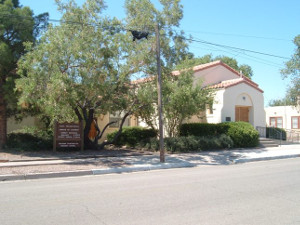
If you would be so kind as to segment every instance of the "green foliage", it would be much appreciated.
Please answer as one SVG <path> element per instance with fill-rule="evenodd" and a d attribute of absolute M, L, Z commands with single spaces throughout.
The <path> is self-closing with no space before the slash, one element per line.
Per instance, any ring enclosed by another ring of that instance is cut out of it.
<path fill-rule="evenodd" d="M 156 44 L 155 31 L 155 25 L 157 24 L 164 29 L 160 29 L 160 41 L 162 65 L 162 72 L 165 74 L 169 74 L 175 66 L 189 55 L 187 42 L 183 36 L 184 35 L 183 31 L 176 32 L 174 28 L 178 28 L 183 15 L 183 7 L 180 3 L 180 0 L 167 0 L 159 1 L 160 5 L 156 8 L 154 4 L 149 0 L 126 0 L 125 3 L 127 25 L 131 30 L 146 31 L 150 33 L 148 40 L 141 40 L 134 43 L 133 54 L 128 55 L 131 65 L 139 66 L 138 70 L 150 75 L 157 74 L 155 48 Z"/>
<path fill-rule="evenodd" d="M 291 78 L 291 83 L 287 90 L 286 97 L 284 98 L 290 100 L 291 105 L 300 105 L 299 99 L 298 99 L 300 95 L 300 35 L 299 35 L 294 38 L 294 43 L 296 46 L 295 53 L 292 55 L 290 60 L 285 63 L 285 68 L 281 70 L 281 74 L 285 77 L 290 76 Z"/>
<path fill-rule="evenodd" d="M 211 94 L 212 90 L 202 90 L 200 84 L 193 86 L 192 71 L 188 71 L 177 77 L 171 76 L 171 73 L 175 66 L 180 63 L 186 58 L 190 58 L 192 54 L 188 52 L 188 45 L 182 31 L 176 33 L 174 28 L 178 28 L 183 15 L 183 7 L 180 3 L 180 0 L 166 0 L 160 1 L 160 7 L 156 8 L 154 4 L 149 0 L 125 0 L 125 6 L 127 14 L 126 20 L 129 28 L 133 30 L 144 31 L 149 32 L 148 40 L 144 39 L 143 40 L 135 41 L 132 50 L 128 56 L 128 63 L 138 69 L 135 71 L 138 76 L 141 73 L 150 75 L 157 74 L 156 44 L 155 29 L 156 23 L 160 27 L 159 31 L 160 37 L 160 50 L 161 66 L 163 85 L 162 84 L 164 122 L 167 128 L 167 132 L 171 136 L 177 135 L 177 128 L 182 122 L 182 121 L 190 116 L 198 113 L 208 101 L 211 101 Z M 151 77 L 146 84 L 140 84 L 140 96 L 147 96 L 142 98 L 150 103 L 145 107 L 141 108 L 135 112 L 135 116 L 139 117 L 145 121 L 149 127 L 157 127 L 157 91 L 156 78 Z"/>
<path fill-rule="evenodd" d="M 229 125 L 225 123 L 216 124 L 204 123 L 187 123 L 181 125 L 179 135 L 182 136 L 187 136 L 191 135 L 196 136 L 210 136 L 223 134 L 227 132 L 229 128 Z"/>
<path fill-rule="evenodd" d="M 178 129 L 185 119 L 187 119 L 194 115 L 198 115 L 201 111 L 205 110 L 206 104 L 212 104 L 214 92 L 212 89 L 201 88 L 201 80 L 196 84 L 194 83 L 192 71 L 186 71 L 177 76 L 171 76 L 171 75 L 163 77 L 163 88 L 162 92 L 163 103 L 164 123 L 167 132 L 169 136 L 173 137 L 178 135 Z M 157 114 L 156 107 L 156 102 L 153 100 L 154 103 L 136 112 L 136 116 L 146 121 L 147 125 L 151 127 L 158 127 L 156 123 Z M 141 88 L 144 92 L 149 91 L 144 95 L 148 96 L 157 96 L 156 92 L 155 83 L 148 83 L 144 86 L 148 86 L 150 88 Z"/>
<path fill-rule="evenodd" d="M 85 148 L 96 148 L 97 142 L 101 135 L 99 129 L 94 142 L 90 141 L 88 135 L 93 118 L 100 114 L 103 115 L 122 111 L 126 115 L 130 114 L 134 107 L 140 103 L 135 97 L 135 91 L 131 86 L 130 76 L 135 70 L 134 66 L 126 61 L 133 47 L 131 36 L 120 31 L 121 22 L 115 18 L 108 18 L 102 14 L 106 6 L 102 0 L 88 0 L 80 6 L 73 0 L 65 3 L 61 0 L 57 0 L 58 9 L 63 14 L 60 25 L 54 26 L 49 26 L 47 32 L 40 38 L 39 45 L 33 47 L 29 42 L 26 46 L 29 52 L 20 59 L 18 65 L 18 73 L 21 77 L 17 82 L 17 89 L 22 93 L 19 103 L 24 103 L 38 108 L 53 121 L 85 121 L 84 138 Z"/>
<path fill-rule="evenodd" d="M 229 136 L 230 136 L 234 143 L 234 147 L 254 147 L 258 146 L 259 142 L 259 133 L 254 129 L 252 125 L 246 122 L 228 122 L 229 128 L 226 134 Z"/>
<path fill-rule="evenodd" d="M 31 51 L 24 56 L 19 62 L 19 68 L 18 72 L 21 76 L 17 83 L 17 88 L 23 92 L 19 102 L 25 102 L 31 105 L 36 105 L 44 110 L 44 113 L 48 115 L 53 119 L 65 121 L 78 120 L 77 110 L 81 113 L 81 117 L 86 117 L 90 109 L 94 109 L 96 112 L 104 114 L 108 111 L 122 108 L 125 85 L 130 82 L 129 77 L 118 63 L 122 60 L 122 47 L 120 43 L 125 42 L 126 36 L 119 33 L 113 33 L 104 27 L 118 25 L 119 21 L 112 19 L 108 19 L 100 16 L 105 7 L 103 1 L 95 0 L 85 2 L 82 7 L 77 6 L 73 0 L 65 4 L 61 1 L 57 1 L 59 10 L 63 13 L 62 21 L 73 21 L 73 23 L 63 22 L 57 26 L 49 26 L 47 32 L 42 36 L 38 45 L 34 47 L 28 44 L 27 47 Z"/>
<path fill-rule="evenodd" d="M 143 142 L 147 139 L 148 140 L 157 136 L 157 131 L 152 129 L 148 129 L 140 127 L 126 127 L 122 129 L 122 133 L 121 134 L 118 138 L 116 142 L 114 144 L 118 146 L 127 145 L 133 147 L 137 145 L 141 142 Z M 117 134 L 118 130 L 107 135 L 107 137 L 108 141 L 112 141 L 114 137 Z"/>
<path fill-rule="evenodd" d="M 285 68 L 281 70 L 281 73 L 286 76 L 289 75 L 291 75 L 295 77 L 299 77 L 300 75 L 300 35 L 299 35 L 294 38 L 294 43 L 296 46 L 295 51 L 291 58 L 287 63 L 286 61 L 286 66 Z"/>
<path fill-rule="evenodd" d="M 233 146 L 233 142 L 230 137 L 224 134 L 221 135 L 201 137 L 195 136 L 169 137 L 164 139 L 165 147 L 166 150 L 173 153 L 178 152 L 198 152 L 204 150 L 208 150 L 227 149 L 232 147 Z M 151 140 L 151 143 L 145 144 L 143 147 L 153 150 L 158 150 L 158 140 Z"/>
<path fill-rule="evenodd" d="M 31 151 L 32 150 L 47 150 L 52 149 L 53 143 L 53 132 L 51 131 L 42 130 L 35 127 L 26 127 L 26 128 L 18 130 L 9 134 L 8 135 L 8 139 L 6 144 L 6 148 L 13 149 L 17 149 L 26 151 L 27 150 Z"/>
<path fill-rule="evenodd" d="M 267 127 L 266 130 L 266 138 L 281 139 L 282 137 L 282 140 L 286 140 L 286 131 L 284 129 L 280 128 L 271 127 Z"/>
<path fill-rule="evenodd" d="M 159 150 L 159 141 L 156 137 L 154 138 L 144 139 L 144 140 L 139 142 L 137 146 L 137 147 L 142 148 L 149 149 L 147 150 L 155 151 Z"/>
<path fill-rule="evenodd" d="M 293 105 L 293 100 L 287 96 L 282 99 L 270 100 L 268 105 L 271 106 L 284 106 Z"/>
<path fill-rule="evenodd" d="M 168 135 L 172 137 L 177 136 L 179 127 L 183 122 L 184 120 L 189 118 L 194 115 L 197 115 L 206 108 L 206 105 L 213 103 L 213 97 L 214 93 L 212 89 L 202 88 L 202 81 L 198 81 L 195 85 L 194 81 L 193 72 L 191 71 L 187 71 L 180 74 L 180 75 L 173 78 L 169 77 L 165 79 L 163 84 L 164 90 L 163 88 L 164 117 L 164 121 Z"/>
<path fill-rule="evenodd" d="M 7 116 L 13 116 L 21 110 L 17 106 L 17 101 L 18 93 L 12 95 L 15 85 L 15 79 L 19 77 L 15 74 L 15 70 L 17 67 L 17 62 L 22 55 L 27 51 L 24 46 L 24 42 L 30 42 L 34 43 L 42 30 L 47 26 L 48 14 L 42 14 L 35 17 L 32 11 L 29 7 L 21 7 L 18 0 L 2 0 L 0 3 L 0 76 L 1 80 L 0 89 L 1 94 L 0 98 L 5 98 L 7 110 Z M 3 87 L 3 93 L 1 90 Z"/>
<path fill-rule="evenodd" d="M 183 136 L 193 135 L 198 136 L 209 136 L 225 134 L 229 136 L 234 142 L 234 147 L 254 147 L 258 145 L 259 137 L 258 133 L 251 124 L 244 122 L 224 122 L 226 123 L 215 124 L 199 123 L 183 124 L 180 128 L 180 135 Z"/>

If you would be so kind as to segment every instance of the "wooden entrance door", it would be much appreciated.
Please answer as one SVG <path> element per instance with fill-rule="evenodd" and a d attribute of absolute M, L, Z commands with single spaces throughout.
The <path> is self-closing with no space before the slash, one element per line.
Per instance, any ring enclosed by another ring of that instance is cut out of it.
<path fill-rule="evenodd" d="M 235 121 L 240 121 L 249 122 L 249 107 L 237 107 L 236 105 L 235 112 Z"/>

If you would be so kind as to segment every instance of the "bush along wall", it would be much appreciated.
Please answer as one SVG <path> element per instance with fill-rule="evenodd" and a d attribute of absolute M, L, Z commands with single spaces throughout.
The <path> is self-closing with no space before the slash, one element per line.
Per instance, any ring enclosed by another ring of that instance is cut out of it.
<path fill-rule="evenodd" d="M 134 147 L 138 145 L 139 143 L 144 142 L 150 141 L 151 138 L 153 138 L 157 137 L 157 131 L 152 129 L 148 129 L 140 127 L 126 127 L 122 129 L 122 133 L 121 134 L 118 138 L 114 144 L 118 146 L 121 146 L 126 145 L 132 147 Z M 118 131 L 115 131 L 107 135 L 107 137 L 108 141 L 112 141 L 117 132 Z"/>
<path fill-rule="evenodd" d="M 232 139 L 234 147 L 254 147 L 258 146 L 259 140 L 259 135 L 257 131 L 253 127 L 251 124 L 244 122 L 226 122 L 218 124 L 197 123 L 183 124 L 180 128 L 179 132 L 181 136 L 187 136 L 191 135 L 203 137 L 208 136 L 214 136 L 224 134 L 228 136 Z"/>
<path fill-rule="evenodd" d="M 220 135 L 214 136 L 199 137 L 195 136 L 185 136 L 179 137 L 165 138 L 165 149 L 170 152 L 174 153 L 175 152 L 195 152 L 205 150 L 209 150 L 226 149 L 230 148 L 233 146 L 233 142 L 230 137 L 224 134 Z"/>
<path fill-rule="evenodd" d="M 252 125 L 246 122 L 227 122 L 226 124 L 230 125 L 229 126 L 229 127 L 226 134 L 231 137 L 234 143 L 234 147 L 254 147 L 258 146 L 259 142 L 259 135 L 258 131 L 255 130 Z"/>
<path fill-rule="evenodd" d="M 194 152 L 198 152 L 204 150 L 210 150 L 227 149 L 232 147 L 233 146 L 233 142 L 230 137 L 224 134 L 216 136 L 197 137 L 199 136 L 188 136 L 174 137 L 164 138 L 164 145 L 165 143 L 164 149 L 169 152 L 173 153 Z M 159 149 L 159 140 L 155 138 L 153 138 L 146 142 L 140 143 L 139 147 L 140 147 L 155 151 Z"/>
<path fill-rule="evenodd" d="M 16 149 L 25 151 L 38 150 L 48 150 L 53 148 L 53 132 L 51 131 L 42 130 L 38 128 L 34 127 L 26 127 L 26 128 L 18 130 L 8 134 L 8 137 L 7 142 L 5 147 L 9 149 Z"/>
<path fill-rule="evenodd" d="M 280 128 L 271 127 L 267 127 L 266 130 L 266 136 L 267 138 L 280 139 L 282 138 L 282 140 L 286 140 L 286 131 L 284 129 Z"/>

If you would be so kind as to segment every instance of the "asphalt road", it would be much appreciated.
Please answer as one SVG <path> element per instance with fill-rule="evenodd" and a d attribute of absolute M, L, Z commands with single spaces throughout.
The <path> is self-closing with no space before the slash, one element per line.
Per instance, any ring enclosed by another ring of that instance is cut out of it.
<path fill-rule="evenodd" d="M 0 225 L 27 224 L 33 225 L 50 224 L 96 224 L 117 225 L 170 224 L 174 225 L 193 224 L 205 225 L 210 224 L 223 225 L 244 224 L 256 224 L 285 225 L 300 224 L 300 158 L 294 159 L 277 160 L 224 166 L 204 166 L 193 168 L 174 169 L 155 171 L 85 177 L 62 178 L 25 181 L 6 182 L 0 183 Z"/>

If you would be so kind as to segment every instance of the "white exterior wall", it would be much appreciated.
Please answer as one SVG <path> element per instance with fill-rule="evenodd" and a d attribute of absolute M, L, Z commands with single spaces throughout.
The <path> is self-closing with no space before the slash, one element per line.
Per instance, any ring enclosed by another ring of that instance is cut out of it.
<path fill-rule="evenodd" d="M 215 94 L 213 106 L 213 114 L 206 114 L 206 122 L 211 123 L 217 123 L 226 122 L 226 117 L 230 117 L 230 121 L 235 121 L 235 106 L 245 106 L 249 107 L 249 121 L 254 127 L 259 126 L 266 126 L 266 119 L 264 107 L 264 97 L 262 92 L 249 84 L 244 83 L 240 83 L 233 86 L 221 89 L 217 89 Z M 200 81 L 203 81 L 202 86 L 208 86 L 218 84 L 224 81 L 236 79 L 241 77 L 233 71 L 221 64 L 220 64 L 205 68 L 202 68 L 198 71 L 194 72 L 194 85 Z M 201 122 L 198 117 L 195 116 L 185 122 Z M 145 126 L 140 120 L 140 125 Z M 258 86 L 254 82 L 253 85 Z"/>
<path fill-rule="evenodd" d="M 240 77 L 228 69 L 221 65 L 216 65 L 216 66 L 195 72 L 194 74 L 195 80 L 194 82 L 198 82 L 199 80 L 203 80 L 203 86 L 207 86 L 213 84 L 219 83 L 225 80 L 235 79 Z"/>
<path fill-rule="evenodd" d="M 265 108 L 266 114 L 266 122 L 269 127 L 270 125 L 270 117 L 282 117 L 283 127 L 285 129 L 292 129 L 291 125 L 292 125 L 291 117 L 300 116 L 300 110 L 299 106 L 298 108 L 294 106 L 275 106 L 273 107 L 269 107 Z"/>
<path fill-rule="evenodd" d="M 26 127 L 39 126 L 41 126 L 37 118 L 28 116 L 30 117 L 26 117 L 22 119 L 24 120 L 18 121 L 17 121 L 13 118 L 8 118 L 7 123 L 7 133 L 10 133 L 17 130 L 22 129 Z"/>
<path fill-rule="evenodd" d="M 242 83 L 235 86 L 225 89 L 223 101 L 223 107 L 221 111 L 221 121 L 224 122 L 226 121 L 226 117 L 231 117 L 231 121 L 235 121 L 235 106 L 250 106 L 249 121 L 254 127 L 259 126 L 265 126 L 266 122 L 265 120 L 264 101 L 263 93 L 252 87 L 243 83 Z"/>
<path fill-rule="evenodd" d="M 213 108 L 213 114 L 207 114 L 206 116 L 208 124 L 209 123 L 221 123 L 222 121 L 222 115 L 221 117 L 223 105 L 224 99 L 224 95 L 225 89 L 221 89 L 221 90 L 216 91 L 214 99 Z"/>

